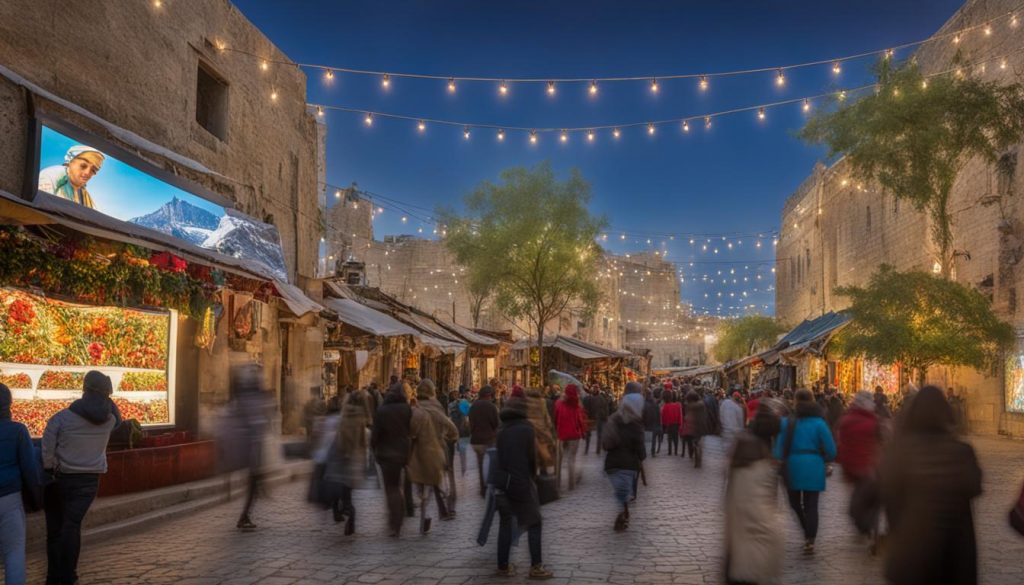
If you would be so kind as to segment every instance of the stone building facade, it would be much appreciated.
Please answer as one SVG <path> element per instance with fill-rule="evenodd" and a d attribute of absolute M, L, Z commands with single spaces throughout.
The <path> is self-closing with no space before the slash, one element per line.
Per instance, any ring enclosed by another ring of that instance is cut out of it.
<path fill-rule="evenodd" d="M 780 320 L 793 324 L 846 306 L 847 300 L 834 294 L 836 287 L 865 284 L 880 264 L 889 264 L 900 270 L 934 270 L 939 259 L 929 239 L 929 221 L 927 216 L 873 184 L 857 181 L 841 159 L 830 167 L 819 164 L 784 205 L 777 254 L 776 305 Z M 1020 330 L 1024 327 L 1024 312 L 1018 306 L 1018 292 L 1024 285 L 1024 271 L 1016 266 L 1024 254 L 1024 207 L 1018 195 L 1024 191 L 1024 177 L 1020 171 L 1020 146 L 1003 152 L 999 170 L 981 160 L 970 160 L 956 180 L 950 203 L 954 221 L 954 262 L 952 277 L 990 297 L 997 314 Z M 964 60 L 965 73 L 1006 83 L 1024 81 L 1024 22 L 1014 28 L 1008 16 L 1017 6 L 1013 1 L 969 1 L 935 34 L 948 36 L 922 46 L 915 55 L 925 74 L 947 70 L 958 51 Z M 982 372 L 966 369 L 934 368 L 929 374 L 930 380 L 963 394 L 972 431 L 1024 435 L 1024 415 L 1013 411 L 1006 387 L 1010 374 L 1001 368 L 996 372 Z M 951 41 L 951 33 L 974 26 L 955 43 Z M 994 33 L 986 35 L 984 26 L 990 22 Z"/>
<path fill-rule="evenodd" d="M 0 65 L 33 84 L 122 130 L 120 135 L 78 110 L 38 96 L 32 101 L 37 111 L 53 116 L 135 154 L 152 165 L 229 200 L 241 212 L 275 226 L 280 234 L 289 281 L 318 298 L 316 277 L 321 220 L 319 174 L 323 172 L 323 130 L 306 107 L 306 76 L 227 0 L 192 2 L 101 2 L 84 4 L 41 3 L 30 0 L 10 0 L 0 3 Z M 321 379 L 322 338 L 318 327 L 278 321 L 274 315 L 261 335 L 266 383 L 277 391 L 285 416 L 285 428 L 295 425 L 288 420 Z M 0 76 L 0 147 L 6 160 L 0 167 L 0 190 L 19 195 L 33 175 L 25 172 L 31 114 L 27 90 Z M 219 342 L 211 353 L 190 348 L 197 367 L 183 384 L 197 389 L 201 403 L 215 403 L 227 399 L 228 350 Z M 123 137 L 130 133 L 156 146 L 145 150 Z M 181 162 L 186 159 L 200 164 L 208 173 Z M 261 67 L 261 59 L 281 65 Z"/>

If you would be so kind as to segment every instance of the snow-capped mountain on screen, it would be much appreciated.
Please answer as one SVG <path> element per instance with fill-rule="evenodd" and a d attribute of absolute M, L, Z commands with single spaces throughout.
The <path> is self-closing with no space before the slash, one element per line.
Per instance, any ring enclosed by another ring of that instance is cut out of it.
<path fill-rule="evenodd" d="M 200 246 L 219 225 L 219 218 L 212 213 L 176 197 L 156 210 L 146 215 L 128 220 L 132 223 L 170 235 Z"/>

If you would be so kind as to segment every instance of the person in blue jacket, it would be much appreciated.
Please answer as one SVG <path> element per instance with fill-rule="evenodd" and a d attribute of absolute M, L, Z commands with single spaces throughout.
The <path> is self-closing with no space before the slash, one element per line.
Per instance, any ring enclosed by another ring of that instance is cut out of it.
<path fill-rule="evenodd" d="M 821 409 L 814 401 L 813 395 L 806 389 L 797 390 L 794 415 L 782 420 L 780 432 L 774 446 L 774 456 L 782 461 L 784 478 L 790 505 L 796 514 L 805 535 L 804 554 L 813 554 L 819 521 L 818 506 L 820 493 L 826 489 L 826 464 L 836 457 L 836 446 Z M 792 428 L 793 436 L 789 437 Z"/>
<path fill-rule="evenodd" d="M 26 529 L 25 510 L 23 506 L 23 490 L 27 492 L 30 503 L 38 505 L 42 502 L 41 479 L 29 433 L 25 425 L 11 420 L 12 394 L 6 385 L 0 383 L 0 549 L 5 578 L 4 582 L 10 585 L 23 585 L 26 581 L 26 561 L 25 557 Z"/>

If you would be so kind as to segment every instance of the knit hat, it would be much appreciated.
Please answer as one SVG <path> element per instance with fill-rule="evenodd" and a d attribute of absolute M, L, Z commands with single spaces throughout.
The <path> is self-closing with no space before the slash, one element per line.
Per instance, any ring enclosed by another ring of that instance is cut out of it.
<path fill-rule="evenodd" d="M 510 396 L 513 398 L 518 398 L 525 399 L 526 395 L 524 389 L 518 385 L 514 385 L 511 390 Z"/>
<path fill-rule="evenodd" d="M 419 399 L 430 399 L 436 397 L 436 387 L 433 381 L 428 378 L 425 378 L 421 380 L 416 389 L 416 397 Z"/>
<path fill-rule="evenodd" d="M 641 394 L 643 389 L 641 383 L 633 381 L 626 384 L 624 394 L 628 395 L 633 394 Z"/>
<path fill-rule="evenodd" d="M 83 388 L 85 392 L 92 392 L 106 396 L 110 396 L 113 392 L 111 379 L 99 371 L 94 370 L 87 372 L 84 378 Z"/>

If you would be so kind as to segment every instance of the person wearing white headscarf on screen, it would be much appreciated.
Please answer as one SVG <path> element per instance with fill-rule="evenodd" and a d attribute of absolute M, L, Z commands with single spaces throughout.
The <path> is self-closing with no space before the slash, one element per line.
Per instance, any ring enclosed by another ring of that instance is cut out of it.
<path fill-rule="evenodd" d="M 105 160 L 105 155 L 95 148 L 83 145 L 75 145 L 70 148 L 65 155 L 63 164 L 50 166 L 39 172 L 38 190 L 70 200 L 90 208 L 94 208 L 94 202 L 86 187 L 87 182 L 98 173 Z"/>

